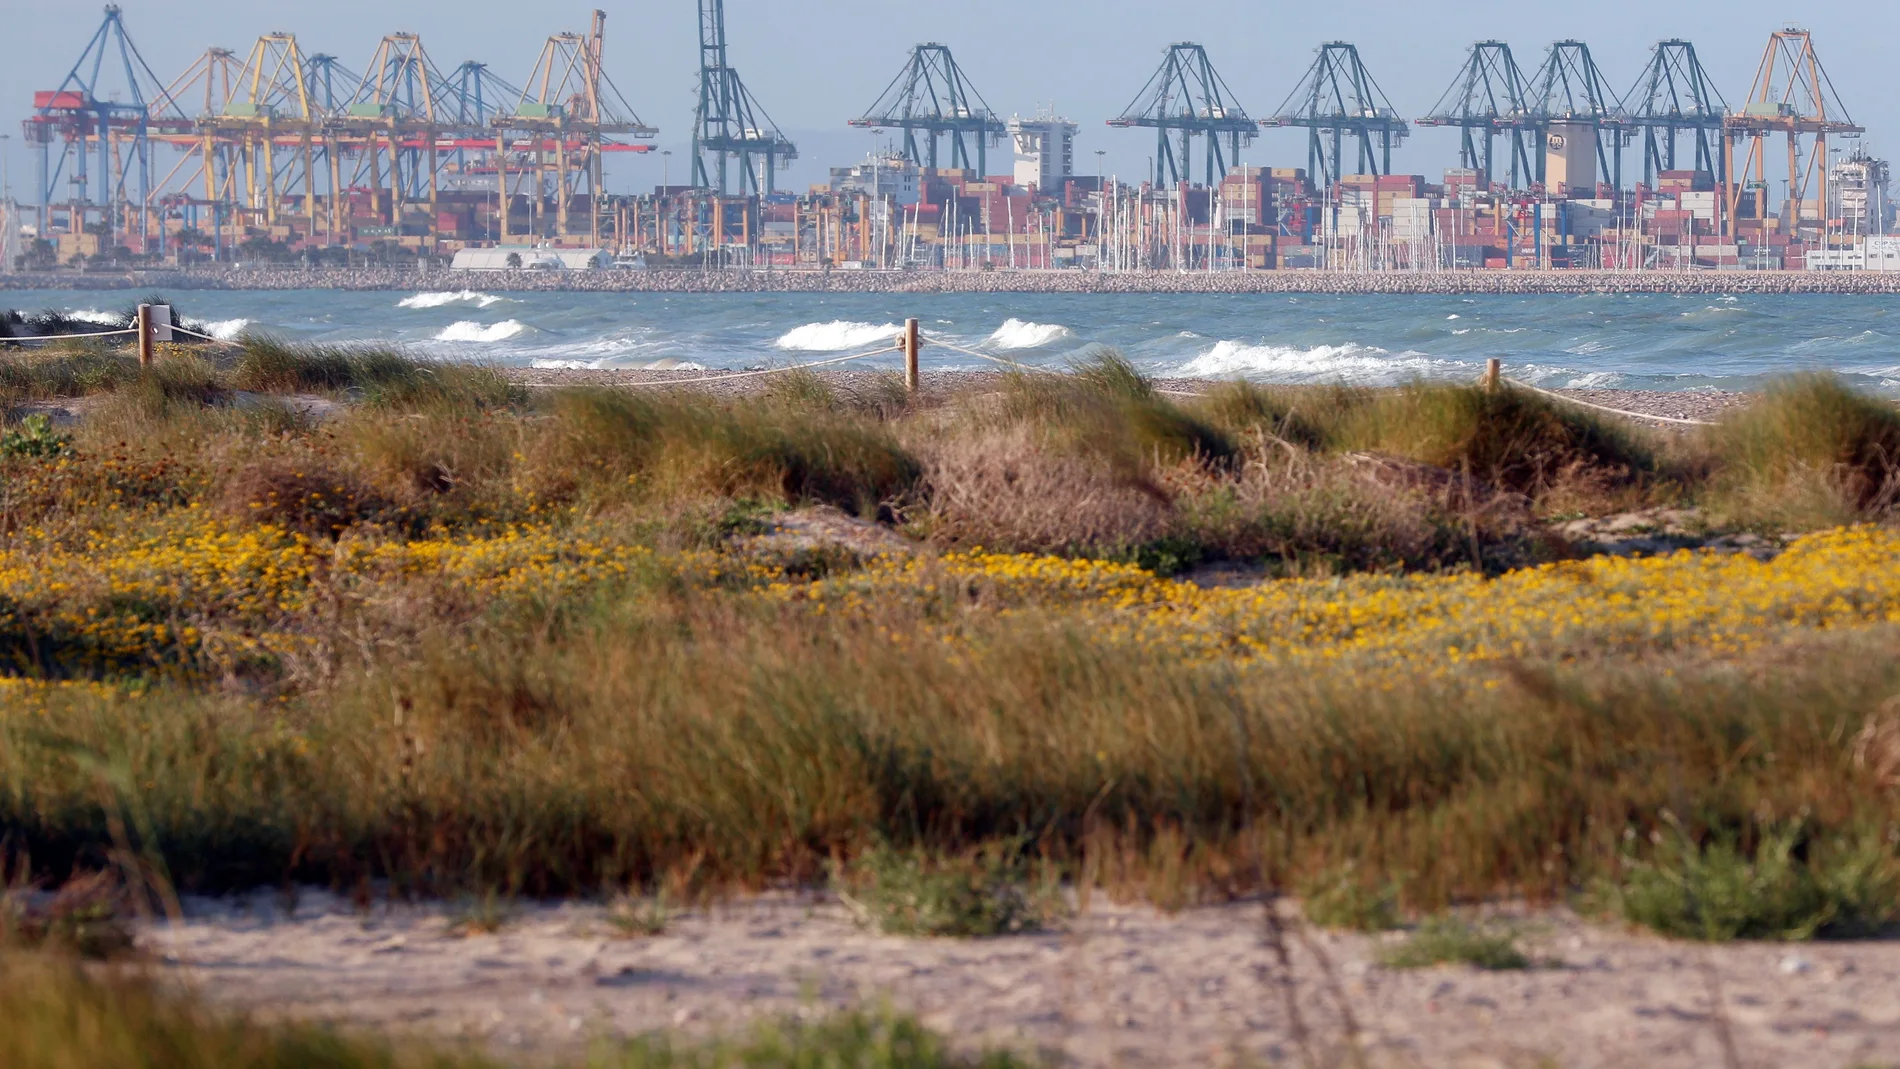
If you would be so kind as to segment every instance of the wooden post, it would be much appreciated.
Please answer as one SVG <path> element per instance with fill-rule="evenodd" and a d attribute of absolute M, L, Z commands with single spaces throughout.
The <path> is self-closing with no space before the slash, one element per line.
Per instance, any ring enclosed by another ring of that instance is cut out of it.
<path fill-rule="evenodd" d="M 905 377 L 907 392 L 914 397 L 919 392 L 920 386 L 919 354 L 921 345 L 919 325 L 919 319 L 908 317 L 905 321 L 903 338 L 901 346 L 905 357 Z"/>
<path fill-rule="evenodd" d="M 154 354 L 153 305 L 140 303 L 137 307 L 136 319 L 138 338 L 138 359 L 141 367 L 148 367 L 153 363 Z"/>
<path fill-rule="evenodd" d="M 1495 392 L 1499 389 L 1501 382 L 1501 358 L 1493 357 L 1487 360 L 1487 365 L 1483 380 L 1483 387 L 1488 392 Z"/>

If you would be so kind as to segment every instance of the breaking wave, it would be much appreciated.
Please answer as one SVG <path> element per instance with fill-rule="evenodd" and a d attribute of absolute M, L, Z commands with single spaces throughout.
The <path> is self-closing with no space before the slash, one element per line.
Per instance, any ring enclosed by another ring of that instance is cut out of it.
<path fill-rule="evenodd" d="M 863 322 L 835 320 L 821 323 L 809 323 L 796 327 L 778 338 L 775 344 L 779 349 L 818 352 L 837 352 L 869 346 L 895 339 L 903 329 L 896 324 L 877 325 Z"/>
<path fill-rule="evenodd" d="M 531 364 L 533 368 L 547 370 L 598 370 L 602 369 L 659 371 L 664 370 L 694 372 L 708 370 L 703 364 L 670 358 L 657 359 L 649 362 L 620 363 L 608 357 L 589 361 L 565 359 L 534 359 Z"/>
<path fill-rule="evenodd" d="M 1461 362 L 1432 358 L 1412 351 L 1395 355 L 1384 349 L 1351 343 L 1307 348 L 1269 344 L 1257 345 L 1225 340 L 1181 366 L 1176 373 L 1191 377 L 1247 376 L 1282 382 L 1325 382 L 1342 381 L 1370 385 L 1391 385 L 1426 376 L 1440 376 L 1466 368 Z"/>
<path fill-rule="evenodd" d="M 80 309 L 63 313 L 68 320 L 83 322 L 104 326 L 119 327 L 125 320 L 121 313 L 106 312 L 94 309 Z"/>
<path fill-rule="evenodd" d="M 435 341 L 489 343 L 504 341 L 520 334 L 526 329 L 522 323 L 511 319 L 491 325 L 486 325 L 470 321 L 459 321 L 444 328 L 433 337 Z"/>
<path fill-rule="evenodd" d="M 471 303 L 484 309 L 509 299 L 504 297 L 468 290 L 457 291 L 423 292 L 406 297 L 398 302 L 398 307 L 410 309 L 431 309 L 458 303 Z"/>
<path fill-rule="evenodd" d="M 1037 323 L 1014 318 L 1009 318 L 986 339 L 986 344 L 998 350 L 1014 350 L 1038 348 L 1072 337 L 1073 333 L 1067 326 Z"/>
<path fill-rule="evenodd" d="M 251 324 L 252 320 L 245 318 L 235 318 L 227 320 L 210 321 L 203 324 L 206 333 L 217 339 L 228 341 L 237 339 Z"/>

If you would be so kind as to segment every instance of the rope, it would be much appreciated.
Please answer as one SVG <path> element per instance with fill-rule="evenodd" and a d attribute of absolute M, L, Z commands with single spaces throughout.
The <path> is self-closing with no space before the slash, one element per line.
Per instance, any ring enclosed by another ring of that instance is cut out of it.
<path fill-rule="evenodd" d="M 174 324 L 171 328 L 174 332 L 181 333 L 218 344 L 234 347 L 241 347 L 235 342 L 196 331 Z"/>
<path fill-rule="evenodd" d="M 697 384 L 735 380 L 836 364 L 900 351 L 900 347 L 892 346 L 873 351 L 777 368 L 770 368 L 719 375 L 670 379 L 666 380 L 622 382 L 617 385 L 629 388 L 639 388 Z M 561 384 L 532 384 L 545 387 Z"/>
<path fill-rule="evenodd" d="M 1017 361 L 967 348 L 945 341 L 938 340 L 928 343 L 968 355 L 973 356 L 1019 370 L 1035 370 L 1030 367 Z"/>
<path fill-rule="evenodd" d="M 127 329 L 88 333 L 41 336 L 13 337 L 0 337 L 0 342 L 38 342 L 108 337 L 137 333 L 136 327 Z"/>
<path fill-rule="evenodd" d="M 1540 388 L 1508 377 L 1500 376 L 1503 381 L 1530 391 L 1575 405 L 1635 419 L 1682 425 L 1701 426 L 1715 426 L 1715 422 L 1702 420 L 1654 415 L 1634 412 L 1594 403 Z"/>

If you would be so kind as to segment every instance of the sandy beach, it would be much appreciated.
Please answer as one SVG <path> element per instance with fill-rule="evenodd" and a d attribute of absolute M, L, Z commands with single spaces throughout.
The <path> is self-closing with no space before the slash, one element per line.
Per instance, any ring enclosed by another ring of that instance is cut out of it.
<path fill-rule="evenodd" d="M 1538 964 L 1530 970 L 1487 972 L 1468 965 L 1402 970 L 1379 965 L 1379 951 L 1397 937 L 1320 932 L 1300 924 L 1290 903 L 1278 908 L 1274 926 L 1259 902 L 1193 908 L 1174 914 L 1100 901 L 1053 932 L 974 940 L 893 939 L 864 930 L 835 899 L 779 893 L 678 915 L 659 936 L 623 938 L 597 903 L 524 904 L 496 934 L 457 934 L 452 906 L 375 904 L 362 908 L 324 892 L 304 890 L 289 909 L 278 891 L 233 899 L 187 899 L 183 928 L 146 926 L 141 942 L 165 957 L 164 974 L 236 1009 L 477 1040 L 511 1054 L 571 1056 L 596 1039 L 671 1029 L 707 1034 L 757 1019 L 862 1005 L 912 1013 L 965 1045 L 1059 1052 L 1077 1066 L 1275 1064 L 1350 1064 L 1355 1047 L 1368 1065 L 1624 1067 L 1799 1066 L 1823 1069 L 1873 1063 L 1900 1047 L 1900 942 L 1686 944 L 1580 919 L 1568 911 L 1499 911 Z"/>

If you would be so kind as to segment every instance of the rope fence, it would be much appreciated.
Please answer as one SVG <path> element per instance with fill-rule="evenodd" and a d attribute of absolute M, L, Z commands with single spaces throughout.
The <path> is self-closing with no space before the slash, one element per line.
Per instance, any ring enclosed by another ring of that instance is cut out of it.
<path fill-rule="evenodd" d="M 1599 404 L 1551 391 L 1508 377 L 1501 377 L 1500 381 L 1558 400 L 1582 407 L 1635 419 L 1670 424 L 1696 426 L 1716 426 L 1712 421 L 1640 413 Z"/>
<path fill-rule="evenodd" d="M 733 373 L 662 380 L 644 380 L 627 382 L 619 384 L 631 388 L 644 388 L 728 381 L 783 373 L 817 367 L 839 364 L 885 354 L 902 351 L 902 346 L 891 346 L 876 350 L 782 367 L 757 369 Z M 557 384 L 535 384 L 550 387 Z"/>
<path fill-rule="evenodd" d="M 1018 370 L 1027 371 L 1036 369 L 1012 359 L 998 356 L 967 348 L 950 342 L 935 339 L 932 344 Z"/>
<path fill-rule="evenodd" d="M 126 329 L 86 333 L 18 337 L 12 336 L 0 337 L 0 343 L 17 342 L 42 342 L 85 339 L 138 334 L 137 328 L 124 328 Z"/>
<path fill-rule="evenodd" d="M 236 342 L 221 338 L 173 324 L 170 329 L 174 332 L 194 337 L 216 344 L 236 348 L 242 347 Z M 136 331 L 129 331 L 126 333 L 136 333 Z"/>
<path fill-rule="evenodd" d="M 727 373 L 619 383 L 629 388 L 657 388 L 734 381 L 846 363 L 892 353 L 905 354 L 907 388 L 914 393 L 919 389 L 919 355 L 925 343 L 916 319 L 908 319 L 898 344 L 864 352 L 784 366 Z M 1480 383 L 1489 390 L 1507 384 L 1568 404 L 1636 420 L 1684 426 L 1715 426 L 1712 421 L 1637 412 L 1605 405 L 1545 389 L 1502 374 L 1502 360 L 1490 358 Z M 140 327 L 76 334 L 0 338 L 0 342 L 42 342 L 139 335 L 142 364 L 148 361 L 152 330 L 148 316 L 152 306 L 140 305 Z M 1013 359 L 934 338 L 928 343 L 1018 371 L 1040 370 Z M 211 343 L 236 348 L 238 343 L 176 324 L 168 324 L 171 331 Z M 1205 391 L 1156 388 L 1155 393 L 1184 397 L 1205 397 Z M 531 382 L 531 387 L 552 388 L 560 384 Z"/>

